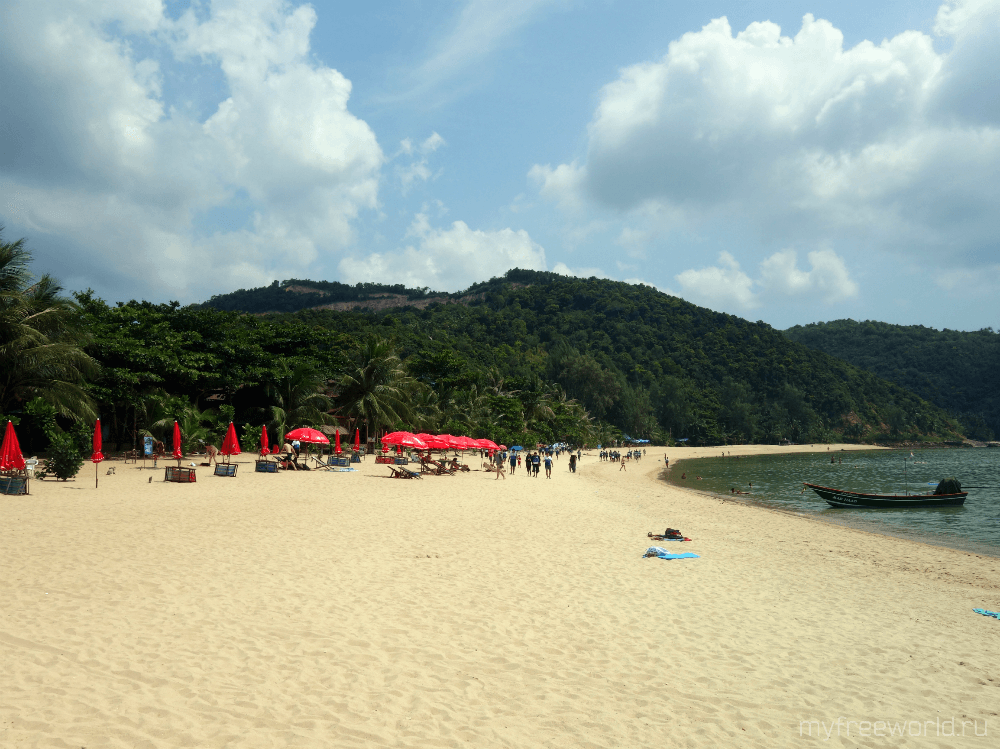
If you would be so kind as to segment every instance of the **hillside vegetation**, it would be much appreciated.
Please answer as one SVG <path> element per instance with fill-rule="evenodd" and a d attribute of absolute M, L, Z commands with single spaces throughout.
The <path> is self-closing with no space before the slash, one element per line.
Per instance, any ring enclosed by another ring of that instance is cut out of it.
<path fill-rule="evenodd" d="M 903 326 L 871 321 L 857 322 L 850 319 L 792 327 L 784 332 L 789 339 L 847 361 L 911 391 L 940 407 L 959 419 L 966 434 L 973 439 L 993 440 L 1000 430 L 1000 334 L 988 329 L 970 332 L 931 329 L 921 326 Z M 904 414 L 907 424 L 916 418 L 910 411 Z"/>
<path fill-rule="evenodd" d="M 371 436 L 397 428 L 485 437 L 509 444 L 562 441 L 586 445 L 631 438 L 711 444 L 751 442 L 911 439 L 955 439 L 956 427 L 942 410 L 897 385 L 793 341 L 770 326 L 707 310 L 644 286 L 518 270 L 453 295 L 374 284 L 349 285 L 298 281 L 215 297 L 204 305 L 155 304 L 139 301 L 109 305 L 88 290 L 66 299 L 53 278 L 31 279 L 22 242 L 0 245 L 0 278 L 8 288 L 2 307 L 5 355 L 14 363 L 0 389 L 0 410 L 19 422 L 29 450 L 60 444 L 85 454 L 94 415 L 99 413 L 110 443 L 132 447 L 146 433 L 168 441 L 176 418 L 189 451 L 219 439 L 231 419 L 239 425 L 245 450 L 256 450 L 262 424 L 275 442 L 291 427 L 338 424 Z M 281 300 L 312 301 L 310 308 L 281 312 Z M 48 328 L 24 326 L 24 320 L 57 322 Z"/>

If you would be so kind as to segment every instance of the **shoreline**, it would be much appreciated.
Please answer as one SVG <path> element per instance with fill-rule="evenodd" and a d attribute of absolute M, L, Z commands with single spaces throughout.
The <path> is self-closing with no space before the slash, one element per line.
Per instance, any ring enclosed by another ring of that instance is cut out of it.
<path fill-rule="evenodd" d="M 757 499 L 743 495 L 731 495 L 689 487 L 668 478 L 674 466 L 661 470 L 657 479 L 678 489 L 729 502 L 737 502 L 751 506 L 782 513 L 881 537 L 893 538 L 935 548 L 945 548 L 960 552 L 968 552 L 990 558 L 1000 558 L 1000 547 L 954 536 L 929 534 L 894 532 L 892 526 L 852 521 L 846 513 L 841 520 L 807 513 L 769 503 L 766 499 Z M 862 451 L 866 449 L 891 451 L 898 450 L 904 451 L 909 448 L 859 446 L 851 451 Z M 676 459 L 678 463 L 688 460 L 696 460 L 713 457 L 712 455 L 698 455 Z M 830 454 L 826 450 L 811 449 L 794 451 L 800 453 Z M 779 450 L 757 454 L 778 455 L 790 454 Z M 831 445 L 830 453 L 841 450 L 845 445 Z"/>

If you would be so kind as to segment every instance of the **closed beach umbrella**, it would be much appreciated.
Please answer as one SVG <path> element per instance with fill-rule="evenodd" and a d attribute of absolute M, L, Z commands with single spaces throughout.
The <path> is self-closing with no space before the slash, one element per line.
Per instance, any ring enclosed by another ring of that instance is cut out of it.
<path fill-rule="evenodd" d="M 239 455 L 241 452 L 233 422 L 230 423 L 220 451 L 225 456 Z"/>
<path fill-rule="evenodd" d="M 92 454 L 91 459 L 95 466 L 95 488 L 97 488 L 99 483 L 98 466 L 97 464 L 105 459 L 105 457 L 102 452 L 102 436 L 100 424 L 100 419 L 97 419 L 92 440 Z"/>
<path fill-rule="evenodd" d="M 335 434 L 335 451 L 338 455 L 342 452 L 340 441 L 340 434 L 339 429 Z"/>
<path fill-rule="evenodd" d="M 355 452 L 360 451 L 360 440 L 359 429 L 356 429 L 356 432 L 354 440 L 354 448 Z"/>
<path fill-rule="evenodd" d="M 173 435 L 173 457 L 178 460 L 178 465 L 180 465 L 180 461 L 183 456 L 182 453 L 182 444 L 180 427 L 177 421 L 175 420 Z"/>
<path fill-rule="evenodd" d="M 26 465 L 20 449 L 17 437 L 12 422 L 8 420 L 3 439 L 2 445 L 0 445 L 0 470 L 24 470 Z"/>
<path fill-rule="evenodd" d="M 260 449 L 261 455 L 268 455 L 270 451 L 269 450 L 269 441 L 266 429 L 266 425 L 262 425 L 261 435 L 260 440 Z"/>

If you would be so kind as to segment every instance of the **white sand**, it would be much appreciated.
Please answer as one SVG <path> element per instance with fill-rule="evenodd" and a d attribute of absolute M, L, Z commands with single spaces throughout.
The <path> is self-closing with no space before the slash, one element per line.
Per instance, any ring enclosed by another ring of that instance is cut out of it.
<path fill-rule="evenodd" d="M 1000 560 L 870 534 L 679 490 L 656 480 L 664 448 L 650 448 L 645 462 L 625 471 L 585 454 L 578 475 L 568 474 L 566 457 L 557 462 L 552 481 L 519 473 L 500 482 L 483 472 L 408 481 L 386 479 L 388 468 L 369 462 L 357 473 L 255 474 L 246 455 L 237 478 L 214 477 L 203 467 L 194 485 L 165 484 L 162 473 L 118 464 L 95 491 L 91 464 L 75 482 L 33 481 L 31 497 L 0 497 L 0 747 L 568 747 L 999 746 L 1000 742 L 1000 621 L 972 613 L 976 606 L 1000 611 Z M 695 540 L 669 546 L 702 555 L 694 560 L 642 559 L 647 533 L 670 525 Z M 866 721 L 898 721 L 910 737 L 860 738 Z M 721 451 L 669 448 L 671 460 Z M 733 447 L 733 453 L 776 452 L 778 448 Z"/>

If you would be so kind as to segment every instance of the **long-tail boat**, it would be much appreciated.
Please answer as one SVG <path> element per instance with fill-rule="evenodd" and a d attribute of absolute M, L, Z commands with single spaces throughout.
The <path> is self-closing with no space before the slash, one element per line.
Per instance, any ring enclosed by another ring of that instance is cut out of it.
<path fill-rule="evenodd" d="M 947 479 L 939 483 L 934 493 L 917 495 L 885 495 L 861 493 L 825 487 L 804 482 L 804 486 L 812 489 L 831 506 L 841 508 L 873 508 L 894 509 L 962 506 L 969 492 L 961 492 L 961 484 L 953 479 Z"/>

